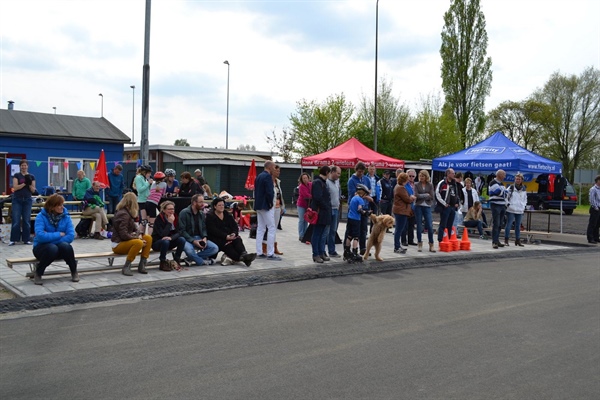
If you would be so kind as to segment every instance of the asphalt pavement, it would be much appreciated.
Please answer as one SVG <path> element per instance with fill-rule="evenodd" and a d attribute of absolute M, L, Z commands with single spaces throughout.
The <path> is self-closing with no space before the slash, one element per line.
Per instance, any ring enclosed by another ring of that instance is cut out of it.
<path fill-rule="evenodd" d="M 108 306 L 13 319 L 0 318 L 0 392 L 5 399 L 289 399 L 442 399 L 446 400 L 503 399 L 597 399 L 600 392 L 600 341 L 599 252 L 575 252 L 559 250 L 544 255 L 503 258 L 487 252 L 487 258 L 454 264 L 449 256 L 433 268 L 399 269 L 376 274 L 359 274 L 183 296 L 150 299 L 131 303 L 115 302 Z"/>

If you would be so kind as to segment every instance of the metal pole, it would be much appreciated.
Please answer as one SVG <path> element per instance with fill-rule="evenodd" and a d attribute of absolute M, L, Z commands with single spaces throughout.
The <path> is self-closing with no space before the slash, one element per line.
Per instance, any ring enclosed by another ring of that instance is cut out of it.
<path fill-rule="evenodd" d="M 375 84 L 374 107 L 374 150 L 377 151 L 377 146 L 378 142 L 377 137 L 377 96 L 378 74 L 378 68 L 377 70 L 378 64 L 378 6 L 379 0 L 376 0 L 376 20 L 375 55 Z"/>
<path fill-rule="evenodd" d="M 131 88 L 133 93 L 132 106 L 132 145 L 136 144 L 135 143 L 134 134 L 135 136 L 134 129 L 134 125 L 135 115 L 134 117 L 135 111 L 135 85 L 131 85 L 130 88 Z"/>
<path fill-rule="evenodd" d="M 56 107 L 52 107 L 54 111 L 55 116 L 56 114 Z"/>
<path fill-rule="evenodd" d="M 150 73 L 149 57 L 150 45 L 150 33 L 151 11 L 151 0 L 146 0 L 145 27 L 144 54 L 143 76 L 142 97 L 142 125 L 141 132 L 140 155 L 143 164 L 149 162 L 149 155 L 148 140 L 149 134 L 148 130 L 149 122 L 149 95 Z"/>
<path fill-rule="evenodd" d="M 99 95 L 101 98 L 101 117 L 103 117 L 103 95 L 101 92 Z"/>
<path fill-rule="evenodd" d="M 227 65 L 228 74 L 227 75 L 227 103 L 226 124 L 226 149 L 228 149 L 228 129 L 229 109 L 229 96 L 230 68 L 230 64 L 227 60 L 223 63 Z"/>

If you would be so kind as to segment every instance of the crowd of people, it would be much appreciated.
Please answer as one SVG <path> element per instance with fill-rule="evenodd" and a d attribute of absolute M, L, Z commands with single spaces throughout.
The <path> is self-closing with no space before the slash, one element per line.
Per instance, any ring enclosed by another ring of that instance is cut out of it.
<path fill-rule="evenodd" d="M 73 197 L 81 202 L 81 215 L 90 217 L 94 224 L 93 238 L 100 240 L 110 237 L 113 253 L 127 256 L 121 273 L 132 277 L 132 264 L 138 256 L 137 273 L 147 274 L 146 267 L 151 249 L 159 253 L 160 271 L 181 270 L 184 256 L 186 265 L 213 265 L 220 251 L 222 266 L 237 263 L 249 266 L 256 258 L 281 262 L 283 253 L 278 249 L 276 236 L 286 209 L 280 181 L 280 168 L 274 161 L 265 161 L 263 170 L 255 179 L 254 209 L 256 213 L 256 252 L 248 252 L 240 235 L 240 217 L 227 211 L 226 199 L 213 196 L 200 170 L 181 173 L 179 182 L 173 169 L 153 173 L 150 166 L 140 165 L 129 191 L 125 184 L 121 165 L 117 165 L 109 174 L 109 186 L 104 189 L 99 182 L 92 182 L 79 170 L 73 186 Z M 401 169 L 383 171 L 381 179 L 376 173 L 375 165 L 358 162 L 347 182 L 348 206 L 346 229 L 341 240 L 343 250 L 340 255 L 336 248 L 342 200 L 341 171 L 338 166 L 322 166 L 314 177 L 302 172 L 298 180 L 296 205 L 298 212 L 298 238 L 312 247 L 312 261 L 322 263 L 341 257 L 347 261 L 356 261 L 365 254 L 371 214 L 384 214 L 394 217 L 393 253 L 406 254 L 409 246 L 414 245 L 422 253 L 425 238 L 430 252 L 436 253 L 433 222 L 435 212 L 439 214 L 438 243 L 460 224 L 465 229 L 476 229 L 480 239 L 487 239 L 488 221 L 483 207 L 479 183 L 475 186 L 472 177 L 447 169 L 442 180 L 434 186 L 427 170 Z M 33 195 L 36 191 L 35 177 L 28 173 L 27 161 L 22 161 L 13 181 L 11 246 L 21 240 L 26 244 L 33 244 L 33 254 L 38 260 L 33 282 L 40 285 L 46 267 L 56 260 L 64 260 L 70 268 L 73 282 L 78 282 L 77 263 L 71 244 L 76 235 L 70 215 L 64 206 L 64 197 L 57 193 L 49 197 L 35 219 L 35 237 L 31 242 L 29 225 Z M 514 231 L 514 246 L 524 246 L 520 236 L 522 218 L 527 205 L 527 194 L 523 176 L 517 173 L 512 184 L 505 185 L 506 172 L 499 168 L 486 186 L 491 216 L 491 241 L 494 249 L 509 246 L 510 232 Z M 590 219 L 587 235 L 589 243 L 598 243 L 598 227 L 600 203 L 600 175 L 590 190 Z M 191 203 L 177 214 L 174 202 L 168 197 L 189 197 Z M 213 201 L 207 206 L 204 198 L 209 198 Z M 113 215 L 109 222 L 107 210 Z M 500 237 L 504 228 L 504 242 Z"/>

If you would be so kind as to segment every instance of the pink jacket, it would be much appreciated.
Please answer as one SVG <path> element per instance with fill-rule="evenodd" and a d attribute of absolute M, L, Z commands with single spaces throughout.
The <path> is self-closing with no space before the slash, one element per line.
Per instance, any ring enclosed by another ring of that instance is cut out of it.
<path fill-rule="evenodd" d="M 312 182 L 309 182 L 307 185 L 303 184 L 299 184 L 299 196 L 297 202 L 297 206 L 300 207 L 304 208 L 308 208 L 310 203 L 311 195 Z"/>

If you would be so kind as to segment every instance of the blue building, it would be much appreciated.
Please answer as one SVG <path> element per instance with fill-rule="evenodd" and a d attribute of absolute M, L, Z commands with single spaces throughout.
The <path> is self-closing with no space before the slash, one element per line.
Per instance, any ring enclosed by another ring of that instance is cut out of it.
<path fill-rule="evenodd" d="M 88 178 L 93 179 L 101 151 L 104 150 L 109 171 L 112 165 L 110 161 L 123 161 L 124 145 L 130 142 L 130 138 L 105 118 L 95 118 L 22 111 L 10 109 L 0 111 L 0 193 L 4 192 L 9 193 L 12 185 L 12 175 L 19 170 L 19 162 L 23 159 L 28 160 L 29 170 L 36 178 L 36 186 L 40 192 L 46 185 L 68 189 L 68 181 L 75 179 L 78 170 L 83 168 Z"/>

